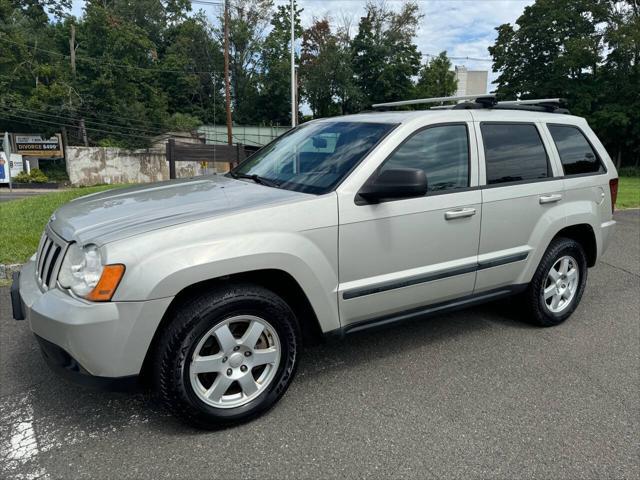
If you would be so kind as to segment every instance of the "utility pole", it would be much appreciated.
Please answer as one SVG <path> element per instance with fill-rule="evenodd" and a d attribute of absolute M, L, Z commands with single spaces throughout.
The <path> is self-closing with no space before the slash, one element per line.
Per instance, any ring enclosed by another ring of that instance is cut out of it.
<path fill-rule="evenodd" d="M 75 80 L 76 76 L 76 62 L 75 33 L 75 25 L 71 24 L 70 28 L 71 30 L 70 34 L 71 34 L 69 41 L 70 53 L 70 58 L 72 75 Z"/>
<path fill-rule="evenodd" d="M 76 78 L 76 58 L 75 25 L 71 23 L 70 30 L 70 40 L 69 38 L 70 56 L 71 71 L 74 81 Z M 88 141 L 84 118 L 82 116 L 79 121 L 79 127 L 81 135 L 83 140 L 84 146 L 88 146 Z M 66 131 L 64 136 L 66 137 Z"/>
<path fill-rule="evenodd" d="M 226 108 L 227 137 L 228 145 L 233 145 L 232 126 L 231 104 L 230 85 L 229 60 L 229 0 L 225 0 L 224 5 L 224 68 L 225 86 Z"/>
<path fill-rule="evenodd" d="M 297 108 L 296 101 L 296 85 L 295 62 L 295 23 L 294 0 L 291 0 L 290 4 L 291 6 L 291 121 L 292 127 L 295 127 L 297 122 L 296 121 L 297 114 L 296 109 Z"/>

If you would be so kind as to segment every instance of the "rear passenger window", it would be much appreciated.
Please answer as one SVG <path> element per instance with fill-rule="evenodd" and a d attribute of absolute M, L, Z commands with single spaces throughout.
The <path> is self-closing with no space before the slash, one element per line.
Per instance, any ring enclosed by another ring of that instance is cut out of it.
<path fill-rule="evenodd" d="M 541 179 L 551 176 L 547 155 L 536 126 L 532 124 L 512 124 L 482 123 L 481 128 L 484 143 L 485 155 L 487 184 L 494 184 Z"/>
<path fill-rule="evenodd" d="M 583 134 L 578 128 L 570 126 L 548 125 L 548 128 L 558 150 L 565 175 L 575 175 L 604 172 L 604 169 L 593 149 Z"/>
<path fill-rule="evenodd" d="M 469 187 L 469 151 L 468 134 L 466 125 L 459 125 L 445 125 L 430 127 L 418 132 L 411 137 L 394 152 L 383 165 L 381 171 L 397 168 L 411 168 L 422 169 L 427 176 L 428 192 L 436 192 Z"/>

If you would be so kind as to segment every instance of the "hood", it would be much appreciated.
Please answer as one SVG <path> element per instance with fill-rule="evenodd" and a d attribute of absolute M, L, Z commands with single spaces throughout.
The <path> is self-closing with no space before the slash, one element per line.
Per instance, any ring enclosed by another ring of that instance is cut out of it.
<path fill-rule="evenodd" d="M 55 212 L 50 221 L 51 228 L 67 241 L 76 241 L 83 244 L 90 243 L 102 244 L 152 230 L 199 219 L 300 200 L 309 196 L 307 194 L 269 187 L 250 182 L 216 175 L 106 191 L 78 198 L 63 206 Z"/>

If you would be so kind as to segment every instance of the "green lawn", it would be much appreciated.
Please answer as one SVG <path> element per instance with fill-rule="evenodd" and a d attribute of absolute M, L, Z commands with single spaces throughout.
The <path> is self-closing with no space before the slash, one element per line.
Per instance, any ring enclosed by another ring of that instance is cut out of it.
<path fill-rule="evenodd" d="M 616 205 L 616 209 L 635 208 L 640 207 L 640 177 L 620 177 L 618 195 Z"/>
<path fill-rule="evenodd" d="M 53 211 L 63 204 L 77 197 L 117 187 L 113 185 L 104 185 L 95 187 L 77 188 L 30 198 L 0 203 L 0 263 L 8 264 L 17 263 L 24 263 L 36 250 L 43 228 Z M 619 209 L 640 207 L 640 177 L 621 177 L 619 183 L 619 190 L 616 208 Z"/>
<path fill-rule="evenodd" d="M 36 251 L 40 237 L 45 225 L 53 212 L 60 206 L 75 198 L 92 193 L 114 188 L 114 184 L 94 187 L 76 188 L 54 193 L 46 194 L 18 200 L 14 200 L 0 203 L 0 263 L 8 264 L 23 263 Z"/>

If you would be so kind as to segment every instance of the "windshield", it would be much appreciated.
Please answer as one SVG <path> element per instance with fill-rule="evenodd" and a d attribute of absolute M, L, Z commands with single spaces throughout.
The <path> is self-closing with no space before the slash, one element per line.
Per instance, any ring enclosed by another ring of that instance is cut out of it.
<path fill-rule="evenodd" d="M 296 191 L 318 194 L 326 193 L 337 185 L 395 125 L 390 124 L 355 122 L 320 122 L 304 124 L 288 132 L 254 154 L 234 170 L 231 175 L 237 177 L 253 178 L 262 183 Z"/>

